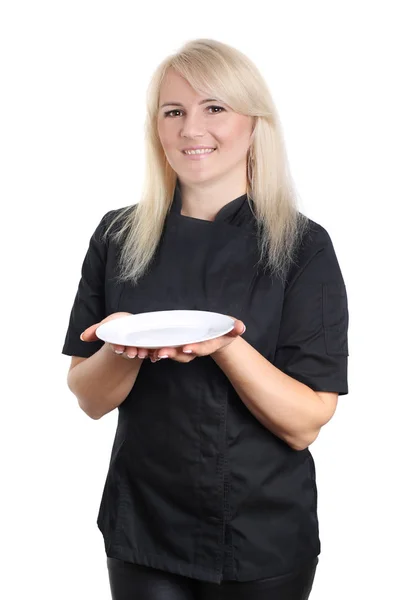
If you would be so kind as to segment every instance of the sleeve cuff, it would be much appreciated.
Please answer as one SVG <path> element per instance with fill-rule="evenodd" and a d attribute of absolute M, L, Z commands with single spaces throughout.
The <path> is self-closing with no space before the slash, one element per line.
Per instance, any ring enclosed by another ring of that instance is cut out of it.
<path fill-rule="evenodd" d="M 66 342 L 63 347 L 61 353 L 68 356 L 76 356 L 80 357 L 87 358 L 91 356 L 97 352 L 104 345 L 104 341 L 84 342 L 78 341 L 74 342 Z"/>
<path fill-rule="evenodd" d="M 338 393 L 339 396 L 348 394 L 348 383 L 338 379 L 328 378 L 308 378 L 305 376 L 298 376 L 290 373 L 286 373 L 298 381 L 306 385 L 316 392 L 331 392 Z"/>

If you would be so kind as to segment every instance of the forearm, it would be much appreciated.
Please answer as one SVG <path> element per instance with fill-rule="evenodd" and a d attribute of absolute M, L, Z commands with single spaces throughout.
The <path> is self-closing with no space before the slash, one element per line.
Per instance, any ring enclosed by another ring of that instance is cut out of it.
<path fill-rule="evenodd" d="M 242 401 L 258 420 L 267 428 L 295 449 L 300 450 L 307 447 L 317 436 L 322 425 L 327 422 L 325 404 L 312 389 L 287 375 L 273 365 L 256 350 L 242 338 L 237 338 L 233 343 L 211 355 L 229 379 Z"/>
<path fill-rule="evenodd" d="M 120 405 L 127 397 L 135 382 L 143 360 L 138 358 L 125 359 L 115 354 L 106 342 L 95 354 L 75 366 L 68 374 L 68 386 L 78 400 L 79 405 L 86 414 L 95 420 L 100 418 Z"/>

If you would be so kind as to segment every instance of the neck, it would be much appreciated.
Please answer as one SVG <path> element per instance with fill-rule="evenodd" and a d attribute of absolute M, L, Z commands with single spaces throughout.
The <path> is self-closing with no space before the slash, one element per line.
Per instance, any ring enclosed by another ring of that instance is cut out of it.
<path fill-rule="evenodd" d="M 217 213 L 228 203 L 242 195 L 246 194 L 247 190 L 247 179 L 242 177 L 236 180 L 211 182 L 199 183 L 186 182 L 181 179 L 179 181 L 182 201 L 181 214 L 185 216 L 201 219 L 213 221 Z"/>

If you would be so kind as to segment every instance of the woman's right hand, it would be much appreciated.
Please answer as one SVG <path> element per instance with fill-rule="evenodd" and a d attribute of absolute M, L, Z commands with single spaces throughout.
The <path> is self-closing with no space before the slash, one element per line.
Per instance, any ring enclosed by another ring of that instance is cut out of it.
<path fill-rule="evenodd" d="M 133 313 L 123 312 L 117 312 L 108 316 L 99 323 L 94 324 L 82 332 L 80 337 L 82 341 L 89 342 L 98 341 L 99 339 L 96 334 L 97 328 L 102 324 L 115 319 L 131 315 Z M 112 344 L 106 342 L 106 345 L 114 352 L 124 358 L 129 359 L 136 358 L 138 350 L 136 347 L 128 346 L 124 346 Z"/>

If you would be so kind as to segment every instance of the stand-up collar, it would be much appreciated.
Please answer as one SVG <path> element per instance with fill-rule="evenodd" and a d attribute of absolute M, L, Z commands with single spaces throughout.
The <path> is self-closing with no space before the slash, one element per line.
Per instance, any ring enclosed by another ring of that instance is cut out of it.
<path fill-rule="evenodd" d="M 241 224 L 245 215 L 251 215 L 248 196 L 247 194 L 243 194 L 224 205 L 217 213 L 213 222 L 225 222 L 233 224 Z M 173 200 L 170 211 L 185 218 L 192 218 L 181 215 L 182 203 L 182 198 L 179 180 L 177 180 Z M 250 201 L 252 203 L 251 198 Z"/>

